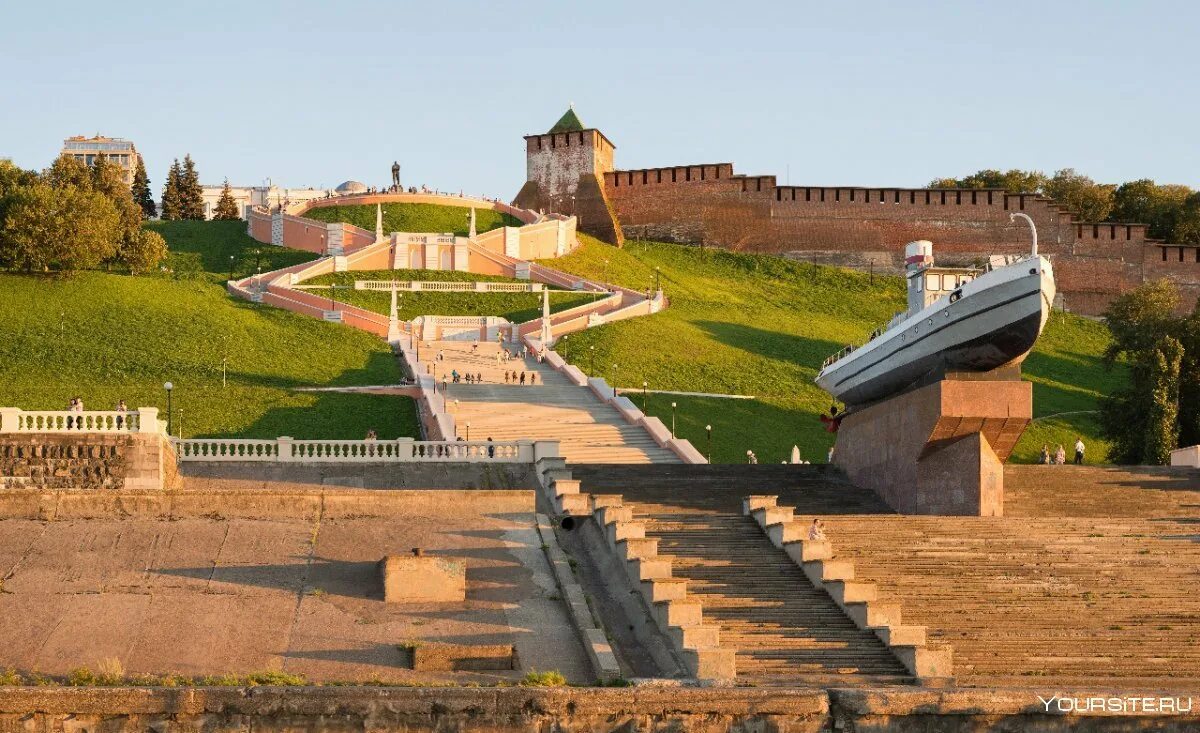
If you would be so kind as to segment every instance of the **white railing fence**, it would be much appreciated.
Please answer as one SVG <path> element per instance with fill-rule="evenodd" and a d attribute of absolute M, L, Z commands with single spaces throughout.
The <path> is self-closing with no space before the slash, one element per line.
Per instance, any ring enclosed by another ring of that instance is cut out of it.
<path fill-rule="evenodd" d="M 298 440 L 286 436 L 271 440 L 245 439 L 172 439 L 178 461 L 261 462 L 334 462 L 345 463 L 470 462 L 533 463 L 542 458 L 559 456 L 558 441 L 538 441 L 526 440 L 495 442 L 483 441 L 417 441 L 410 438 L 391 440 Z"/>
<path fill-rule="evenodd" d="M 519 283 L 472 281 L 396 281 L 374 280 L 356 280 L 353 287 L 357 290 L 390 291 L 393 286 L 399 291 L 404 292 L 501 292 L 512 293 L 531 292 L 540 293 L 544 286 L 540 283 Z M 301 286 L 315 288 L 322 286 Z"/>
<path fill-rule="evenodd" d="M 143 407 L 127 411 L 31 411 L 10 407 L 0 407 L 0 433 L 146 433 L 163 432 L 157 417 L 159 409 Z"/>

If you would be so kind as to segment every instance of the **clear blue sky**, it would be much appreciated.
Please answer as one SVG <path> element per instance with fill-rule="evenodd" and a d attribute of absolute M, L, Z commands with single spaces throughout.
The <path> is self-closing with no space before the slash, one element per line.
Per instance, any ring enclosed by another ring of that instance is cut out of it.
<path fill-rule="evenodd" d="M 1106 182 L 1146 177 L 1200 187 L 1200 2 L 782 2 L 497 2 L 251 1 L 234 3 L 98 3 L 5 2 L 0 11 L 0 155 L 28 168 L 48 165 L 66 135 L 100 133 L 131 138 L 145 156 L 156 197 L 170 159 L 191 152 L 205 182 L 261 183 L 268 176 L 282 186 L 334 185 L 348 178 L 386 185 L 392 159 L 402 162 L 404 182 L 512 198 L 525 178 L 522 135 L 545 131 L 572 101 L 585 124 L 600 128 L 617 146 L 618 168 L 732 161 L 740 173 L 778 175 L 794 184 L 919 186 L 938 176 L 963 174 L 985 167 L 1076 168 Z"/>

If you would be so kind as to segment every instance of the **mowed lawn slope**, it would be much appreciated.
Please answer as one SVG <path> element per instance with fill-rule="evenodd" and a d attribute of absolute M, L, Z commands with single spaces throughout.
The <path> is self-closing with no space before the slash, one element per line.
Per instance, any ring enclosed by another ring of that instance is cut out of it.
<path fill-rule="evenodd" d="M 166 398 L 162 383 L 173 382 L 176 427 L 181 416 L 185 437 L 210 436 L 235 437 L 360 438 L 372 427 L 385 439 L 418 434 L 413 400 L 407 398 L 357 394 L 295 392 L 293 387 L 395 384 L 401 375 L 398 365 L 384 341 L 354 329 L 231 298 L 218 282 L 229 274 L 212 271 L 213 263 L 243 262 L 257 244 L 244 235 L 244 223 L 178 222 L 156 226 L 173 249 L 168 263 L 189 262 L 204 269 L 140 277 L 86 271 L 63 279 L 0 273 L 0 404 L 32 409 L 65 409 L 70 396 L 82 395 L 87 409 L 110 409 L 122 398 L 130 407 L 157 406 L 165 419 Z M 273 267 L 296 256 L 276 248 L 265 247 Z M 226 358 L 227 386 L 222 386 L 222 358 Z"/>
<path fill-rule="evenodd" d="M 676 431 L 706 454 L 710 448 L 705 425 L 712 425 L 712 450 L 714 462 L 745 462 L 747 450 L 753 450 L 761 463 L 785 460 L 797 444 L 805 461 L 824 461 L 834 436 L 825 432 L 817 416 L 830 408 L 830 397 L 812 383 L 823 359 L 848 343 L 858 343 L 905 304 L 901 278 L 878 276 L 781 259 L 633 240 L 622 251 L 583 236 L 584 245 L 567 257 L 545 262 L 549 266 L 643 290 L 653 284 L 657 266 L 671 306 L 661 314 L 606 325 L 566 337 L 557 348 L 571 363 L 616 382 L 638 404 L 670 425 L 674 401 Z M 1080 433 L 1089 444 L 1089 460 L 1102 460 L 1107 445 L 1097 437 L 1094 414 L 1097 398 L 1123 382 L 1123 371 L 1106 372 L 1100 364 L 1106 332 L 1101 324 L 1057 313 L 1026 365 L 1026 375 L 1035 385 L 1035 415 L 1075 413 L 1037 421 L 1019 446 L 1014 460 L 1034 460 L 1043 441 L 1064 442 Z M 641 394 L 643 380 L 650 389 L 748 395 L 754 400 Z"/>
<path fill-rule="evenodd" d="M 403 321 L 426 315 L 455 316 L 500 316 L 515 324 L 541 317 L 541 293 L 480 293 L 398 292 L 398 317 Z M 390 312 L 391 294 L 386 291 L 352 290 L 355 280 L 524 282 L 519 280 L 495 276 L 477 275 L 465 272 L 402 269 L 375 271 L 350 271 L 323 275 L 304 281 L 303 285 L 324 285 L 335 284 L 347 288 L 335 291 L 334 296 L 337 301 L 368 309 L 385 315 Z M 551 296 L 551 311 L 555 312 L 588 304 L 599 295 L 555 291 Z M 314 294 L 329 296 L 329 290 L 312 290 Z"/>
<path fill-rule="evenodd" d="M 383 205 L 383 232 L 450 233 L 465 236 L 469 233 L 469 208 L 431 204 L 388 203 Z M 334 206 L 315 208 L 305 213 L 304 217 L 328 223 L 345 222 L 373 232 L 376 226 L 376 205 L 357 205 L 353 206 Z M 522 222 L 507 214 L 488 209 L 476 209 L 476 231 L 482 233 L 503 226 L 522 226 Z"/>

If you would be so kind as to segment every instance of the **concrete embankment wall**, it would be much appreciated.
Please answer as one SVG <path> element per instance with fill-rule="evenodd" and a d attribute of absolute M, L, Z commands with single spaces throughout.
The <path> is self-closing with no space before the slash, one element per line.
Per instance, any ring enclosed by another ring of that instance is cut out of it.
<path fill-rule="evenodd" d="M 574 688 L 545 689 L 511 688 L 60 688 L 0 687 L 0 731 L 62 731 L 72 733 L 143 733 L 147 731 L 202 730 L 208 733 L 287 733 L 304 730 L 333 733 L 369 730 L 512 732 L 554 730 L 562 733 L 645 730 L 674 730 L 702 733 L 722 731 L 787 731 L 791 733 L 826 731 L 952 732 L 963 731 L 1165 731 L 1172 733 L 1196 730 L 1200 717 L 1194 713 L 1178 716 L 1116 714 L 1079 716 L 1048 713 L 1034 692 L 1012 690 L 830 689 L 781 690 L 737 688 L 712 689 L 639 687 L 616 689 Z"/>

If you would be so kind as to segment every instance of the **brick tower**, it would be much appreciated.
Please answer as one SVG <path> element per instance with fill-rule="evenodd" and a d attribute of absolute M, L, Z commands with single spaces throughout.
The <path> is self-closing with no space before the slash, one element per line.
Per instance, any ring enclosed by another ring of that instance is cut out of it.
<path fill-rule="evenodd" d="M 572 107 L 545 133 L 525 136 L 527 161 L 527 180 L 513 202 L 517 206 L 552 213 L 575 215 L 579 218 L 579 230 L 620 247 L 623 241 L 620 228 L 603 188 L 604 173 L 612 171 L 615 146 L 598 129 L 585 127 Z"/>

